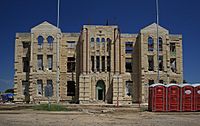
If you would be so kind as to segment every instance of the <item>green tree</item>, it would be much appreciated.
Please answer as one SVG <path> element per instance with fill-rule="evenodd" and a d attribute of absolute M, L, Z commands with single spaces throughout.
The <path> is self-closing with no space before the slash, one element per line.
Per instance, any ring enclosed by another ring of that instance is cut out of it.
<path fill-rule="evenodd" d="M 7 89 L 6 88 L 5 93 L 14 93 L 14 89 Z"/>

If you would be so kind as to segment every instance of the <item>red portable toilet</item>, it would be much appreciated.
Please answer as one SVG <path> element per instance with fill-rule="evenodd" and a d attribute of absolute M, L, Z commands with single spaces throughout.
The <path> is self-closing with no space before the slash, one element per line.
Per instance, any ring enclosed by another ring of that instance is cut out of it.
<path fill-rule="evenodd" d="M 196 84 L 192 85 L 194 86 L 194 110 L 196 111 L 200 111 L 200 84 Z"/>
<path fill-rule="evenodd" d="M 148 107 L 150 111 L 166 111 L 166 89 L 165 85 L 161 84 L 154 84 L 150 86 L 149 89 L 149 105 Z"/>
<path fill-rule="evenodd" d="M 181 96 L 182 94 L 181 99 L 181 110 L 184 111 L 194 111 L 194 87 L 190 84 L 182 84 L 181 87 Z"/>
<path fill-rule="evenodd" d="M 167 102 L 166 100 L 167 111 L 180 111 L 180 92 L 181 94 L 180 86 L 177 84 L 168 84 L 170 85 L 166 85 L 166 91 L 167 89 L 166 93 L 167 99 L 166 97 Z"/>

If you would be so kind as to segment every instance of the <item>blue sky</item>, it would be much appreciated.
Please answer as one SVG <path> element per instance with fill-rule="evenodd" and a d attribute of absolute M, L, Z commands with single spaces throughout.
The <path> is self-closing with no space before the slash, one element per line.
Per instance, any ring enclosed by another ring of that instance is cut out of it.
<path fill-rule="evenodd" d="M 140 29 L 150 24 L 156 20 L 155 0 L 61 0 L 60 19 L 60 27 L 63 32 L 79 32 L 83 24 L 106 24 L 106 20 L 108 19 L 110 23 L 118 24 L 120 28 L 123 33 L 138 33 Z M 48 21 L 51 23 L 56 25 L 57 6 L 57 0 L 1 0 L 0 3 L 0 59 L 0 91 L 9 88 L 13 87 L 14 69 L 14 52 L 15 32 L 30 32 L 31 28 L 44 21 Z M 165 27 L 172 33 L 183 34 L 183 45 L 184 75 L 184 79 L 191 83 L 200 82 L 200 73 L 199 75 L 200 67 L 200 48 L 199 31 L 200 25 L 200 18 L 199 14 L 200 10 L 200 1 L 196 0 L 160 0 L 160 22 L 161 26 Z"/>

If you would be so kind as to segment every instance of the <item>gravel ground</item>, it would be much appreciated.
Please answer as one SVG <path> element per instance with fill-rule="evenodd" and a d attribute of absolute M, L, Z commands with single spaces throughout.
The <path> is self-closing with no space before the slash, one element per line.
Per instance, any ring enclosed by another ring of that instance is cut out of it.
<path fill-rule="evenodd" d="M 31 112 L 21 113 L 15 113 L 10 114 L 6 113 L 1 113 L 0 116 L 0 126 L 200 126 L 200 113 L 191 113 L 193 112 L 187 113 L 162 113 L 140 112 L 124 112 L 100 113 L 84 113 L 86 112 L 80 113 L 69 114 L 65 113 L 39 113 L 33 112 L 29 111 Z"/>

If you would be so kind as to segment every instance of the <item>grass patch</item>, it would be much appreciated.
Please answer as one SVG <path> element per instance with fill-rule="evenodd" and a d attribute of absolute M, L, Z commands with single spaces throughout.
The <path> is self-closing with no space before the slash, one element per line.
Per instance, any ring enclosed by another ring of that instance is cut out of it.
<path fill-rule="evenodd" d="M 68 109 L 62 105 L 56 104 L 50 104 L 50 107 L 48 107 L 48 104 L 39 104 L 41 105 L 37 105 L 33 106 L 33 110 L 37 110 L 48 111 L 68 111 Z"/>

